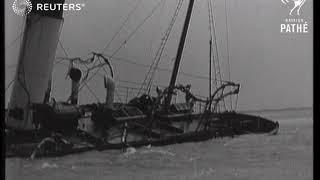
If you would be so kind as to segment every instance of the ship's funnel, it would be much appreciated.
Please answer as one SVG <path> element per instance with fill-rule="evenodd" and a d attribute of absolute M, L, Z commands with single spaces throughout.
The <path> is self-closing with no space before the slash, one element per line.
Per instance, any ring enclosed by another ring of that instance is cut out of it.
<path fill-rule="evenodd" d="M 71 104 L 72 104 L 76 105 L 78 102 L 78 97 L 80 81 L 82 73 L 81 72 L 78 68 L 71 68 L 69 72 L 69 77 L 70 77 L 72 81 L 71 94 Z"/>
<path fill-rule="evenodd" d="M 113 79 L 107 76 L 104 76 L 104 85 L 106 89 L 106 99 L 105 103 L 107 107 L 112 108 L 113 108 L 114 97 L 115 87 L 115 83 Z"/>
<path fill-rule="evenodd" d="M 63 15 L 63 9 L 59 10 L 42 11 L 34 10 L 37 8 L 33 8 L 33 10 L 27 15 L 24 30 L 23 41 L 21 45 L 18 64 L 8 109 L 8 115 L 6 118 L 6 125 L 12 128 L 22 130 L 28 130 L 35 129 L 35 126 L 32 121 L 31 105 L 34 103 L 43 103 L 45 98 L 46 91 L 48 87 L 48 82 L 51 76 L 57 46 L 63 22 L 62 13 Z M 47 0 L 43 1 L 37 0 L 31 0 L 31 4 L 35 5 L 39 2 L 58 3 L 64 3 L 64 0 L 57 0 L 51 1 Z"/>

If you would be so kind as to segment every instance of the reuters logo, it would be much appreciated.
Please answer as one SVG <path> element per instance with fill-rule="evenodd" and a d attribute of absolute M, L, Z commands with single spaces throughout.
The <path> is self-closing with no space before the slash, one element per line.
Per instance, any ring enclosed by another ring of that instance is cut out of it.
<path fill-rule="evenodd" d="M 15 0 L 13 3 L 12 8 L 15 14 L 22 16 L 23 16 L 30 13 L 32 10 L 32 2 L 31 4 L 30 0 Z"/>

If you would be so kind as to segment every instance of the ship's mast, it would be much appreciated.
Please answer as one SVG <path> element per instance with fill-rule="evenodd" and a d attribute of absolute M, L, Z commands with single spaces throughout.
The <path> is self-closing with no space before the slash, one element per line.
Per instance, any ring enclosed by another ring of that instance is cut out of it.
<path fill-rule="evenodd" d="M 167 111 L 171 102 L 172 96 L 172 92 L 176 82 L 177 77 L 180 64 L 183 51 L 186 38 L 190 22 L 192 12 L 194 3 L 194 0 L 190 0 L 189 3 L 185 20 L 182 32 L 180 39 L 179 46 L 177 52 L 177 53 L 171 78 L 169 86 L 169 92 L 165 100 L 165 107 Z"/>

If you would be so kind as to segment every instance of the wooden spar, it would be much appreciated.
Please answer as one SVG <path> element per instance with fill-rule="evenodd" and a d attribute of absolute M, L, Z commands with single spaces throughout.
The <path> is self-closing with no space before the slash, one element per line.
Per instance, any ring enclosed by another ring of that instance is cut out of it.
<path fill-rule="evenodd" d="M 190 0 L 189 3 L 185 20 L 182 32 L 180 39 L 179 46 L 177 52 L 176 59 L 174 65 L 173 71 L 172 73 L 170 82 L 169 87 L 169 92 L 165 100 L 165 107 L 167 111 L 171 102 L 172 96 L 172 92 L 175 85 L 179 68 L 182 55 L 186 38 L 187 33 L 190 22 L 192 11 L 194 3 L 194 0 Z"/>

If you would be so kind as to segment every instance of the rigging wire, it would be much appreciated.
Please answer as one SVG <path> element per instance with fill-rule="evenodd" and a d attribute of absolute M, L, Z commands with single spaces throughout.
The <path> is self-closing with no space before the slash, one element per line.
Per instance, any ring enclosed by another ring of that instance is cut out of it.
<path fill-rule="evenodd" d="M 79 89 L 77 90 L 80 91 L 84 88 L 82 87 L 85 87 L 85 82 L 89 82 L 90 81 L 96 76 L 103 66 L 104 64 L 101 66 L 102 65 L 98 66 L 98 68 L 91 69 L 90 71 L 96 69 L 97 69 L 95 73 L 88 79 L 86 76 L 86 78 L 82 80 L 82 84 L 81 84 Z M 86 67 L 88 68 L 87 65 Z"/>
<path fill-rule="evenodd" d="M 148 58 L 152 58 L 153 56 L 153 45 L 156 40 L 156 38 L 154 38 L 156 33 L 155 29 L 153 29 L 151 35 L 152 38 L 151 38 L 149 42 L 149 46 L 147 47 L 146 48 L 146 52 L 149 52 Z M 159 14 L 157 18 L 157 20 L 153 21 L 157 23 L 157 25 L 161 25 L 160 26 L 158 29 L 161 33 L 163 28 L 162 24 L 162 20 L 161 18 L 163 15 L 163 13 L 165 9 L 166 3 L 168 1 L 164 1 L 164 4 L 163 2 L 160 11 L 159 9 Z"/>
<path fill-rule="evenodd" d="M 59 38 L 58 42 L 66 57 L 70 57 L 69 56 L 61 41 Z M 68 73 L 67 73 L 65 78 L 67 79 L 68 74 L 72 65 L 74 63 L 71 61 L 70 60 L 69 64 L 67 72 L 68 72 Z M 59 63 L 58 61 L 57 63 Z"/>
<path fill-rule="evenodd" d="M 16 74 L 12 81 L 9 84 L 6 90 L 5 89 L 5 93 L 7 90 L 13 82 L 17 81 L 25 92 L 27 96 L 27 105 L 29 106 L 31 102 L 30 98 L 31 99 L 29 91 L 26 86 L 25 70 L 24 67 L 23 61 L 21 61 L 21 59 L 24 55 L 25 48 L 25 44 L 23 42 L 25 38 L 25 36 L 27 32 L 27 26 L 31 26 L 33 24 L 29 23 L 31 24 L 26 23 L 26 17 L 24 17 L 24 21 L 22 23 L 22 27 L 26 27 L 25 28 L 21 28 L 20 36 L 24 35 L 23 38 L 20 39 L 20 51 L 18 59 L 18 64 L 22 65 L 21 66 L 21 68 L 16 68 Z M 24 79 L 19 79 L 21 78 L 20 74 L 22 74 L 23 78 Z M 29 116 L 29 111 L 27 111 L 27 116 Z M 36 23 L 40 18 L 35 21 Z M 9 104 L 8 111 L 10 107 L 10 105 Z M 9 116 L 5 117 L 8 118 L 8 117 Z M 10 104 L 10 99 L 9 102 Z M 34 23 L 33 21 L 32 23 Z M 19 39 L 18 37 L 17 39 Z"/>
<path fill-rule="evenodd" d="M 130 11 L 125 20 L 120 27 L 120 28 L 117 32 L 112 38 L 106 45 L 102 50 L 103 51 L 107 49 L 110 45 L 111 43 L 121 31 L 128 21 L 130 17 L 135 11 L 138 7 L 138 6 L 141 2 L 141 0 L 138 1 L 138 2 L 132 10 Z M 88 66 L 86 66 L 88 70 L 88 72 L 93 69 L 98 67 L 99 68 L 89 80 L 87 80 L 87 82 L 91 80 L 99 71 L 102 66 L 105 71 L 104 67 L 102 63 L 101 65 L 95 66 L 91 68 L 88 68 Z M 59 43 L 65 54 L 66 55 L 67 55 L 66 51 L 61 42 L 59 42 Z M 118 50 L 122 49 L 120 48 L 129 40 L 125 40 L 118 49 Z M 65 58 L 64 58 L 55 63 L 55 64 L 59 63 L 64 60 L 66 60 Z M 79 91 L 83 88 L 85 84 L 79 88 Z M 74 59 L 71 61 L 78 59 L 81 61 L 80 57 L 75 59 Z M 147 20 L 145 18 L 145 20 L 141 25 Z M 69 57 L 67 60 L 70 60 Z M 139 28 L 138 26 L 137 30 Z M 116 50 L 115 54 L 117 52 Z M 131 37 L 130 35 L 129 38 Z M 133 32 L 132 34 L 134 34 Z M 84 84 L 84 81 L 83 82 Z"/>
<path fill-rule="evenodd" d="M 167 30 L 164 38 L 161 45 L 162 45 L 157 53 L 155 57 L 156 63 L 155 61 L 156 65 L 153 68 L 151 75 L 151 77 L 148 83 L 147 90 L 148 88 L 148 94 L 153 83 L 155 73 L 157 68 L 158 68 L 159 64 L 160 61 L 165 47 L 168 41 L 170 35 L 172 31 L 174 25 L 179 14 L 180 10 L 182 6 L 183 0 L 179 0 L 177 7 L 171 21 Z"/>
<path fill-rule="evenodd" d="M 123 46 L 127 44 L 127 43 L 140 28 L 155 12 L 164 0 L 160 0 L 154 7 L 152 10 L 144 19 L 129 35 L 126 40 L 124 40 L 116 50 L 112 53 L 111 58 L 120 51 L 120 50 Z"/>
<path fill-rule="evenodd" d="M 152 15 L 157 8 L 163 0 L 157 4 L 157 6 L 150 12 L 152 13 L 148 15 L 141 24 L 139 24 L 135 30 L 128 36 L 127 40 L 123 41 L 123 42 L 120 46 L 110 57 L 115 59 L 117 58 L 113 56 L 130 40 L 130 39 L 135 33 L 135 32 L 139 30 L 139 29 Z M 203 79 L 208 79 L 208 77 L 194 75 L 187 73 L 181 72 L 182 75 L 185 75 L 191 77 Z M 102 65 L 95 73 L 87 82 L 90 81 L 93 77 L 99 73 L 100 68 L 102 68 L 106 71 Z M 228 82 L 222 80 L 221 72 L 220 75 L 220 79 L 215 78 L 215 82 Z M 168 69 L 164 69 L 156 67 L 155 69 L 157 70 L 161 70 L 170 71 L 170 72 L 172 71 Z M 132 62 L 130 62 L 130 63 L 138 65 L 138 63 Z M 119 31 L 113 36 L 117 36 L 117 34 L 121 31 Z M 133 9 L 129 14 L 133 13 L 134 11 Z M 124 26 L 125 23 L 124 22 L 120 28 Z M 151 66 L 145 65 L 141 65 L 144 66 L 149 67 Z M 106 45 L 108 46 L 110 45 L 108 45 L 112 40 Z M 136 9 L 138 3 L 134 9 Z M 219 67 L 220 69 L 220 65 L 219 63 Z M 83 85 L 82 87 L 79 89 L 82 89 Z M 126 19 L 125 22 L 127 21 Z M 213 19 L 212 20 L 213 22 Z M 215 42 L 216 44 L 216 41 Z"/>
<path fill-rule="evenodd" d="M 10 46 L 12 46 L 22 37 L 23 33 L 20 33 L 12 42 L 7 45 L 5 49 L 10 48 L 12 47 Z"/>
<path fill-rule="evenodd" d="M 6 46 L 6 49 L 11 47 L 12 46 L 20 39 L 20 45 L 20 47 L 22 43 L 23 43 L 21 38 L 24 33 L 23 28 L 25 25 L 25 17 L 23 22 L 22 20 L 22 24 L 21 22 L 20 27 L 21 30 L 17 37 L 10 43 Z M 9 83 L 5 90 L 5 94 L 7 91 L 10 87 L 15 81 L 15 76 Z M 11 65 L 13 66 L 9 68 L 11 68 L 15 67 L 17 64 L 13 65 Z M 6 70 L 8 69 L 7 67 Z"/>
<path fill-rule="evenodd" d="M 226 24 L 225 22 L 226 28 L 226 39 L 227 47 L 226 45 L 227 54 L 228 70 L 228 81 L 231 81 L 231 69 L 230 60 L 229 45 L 229 35 L 228 20 L 227 2 L 227 0 L 225 0 L 225 5 L 224 3 L 225 8 Z M 228 96 L 230 97 L 230 106 L 231 110 L 233 109 L 232 106 L 233 103 L 232 96 Z"/>
<path fill-rule="evenodd" d="M 179 0 L 179 2 L 176 9 L 174 16 L 171 21 L 166 33 L 165 39 L 162 45 L 163 46 L 159 48 L 159 53 L 157 53 L 155 59 L 157 58 L 156 63 L 152 71 L 151 77 L 148 84 L 147 88 L 148 90 L 148 94 L 150 91 L 150 87 L 151 87 L 153 83 L 156 70 L 158 68 L 159 64 L 160 61 L 165 47 L 167 43 L 171 33 L 174 25 L 179 14 L 180 10 L 182 6 L 183 0 Z"/>
<path fill-rule="evenodd" d="M 144 80 L 143 83 L 142 82 L 140 89 L 141 87 L 141 90 L 139 90 L 137 96 L 138 96 L 140 92 L 145 84 L 144 83 L 146 82 L 147 78 L 147 74 L 149 74 L 152 68 L 152 66 L 155 62 L 155 58 L 157 57 L 154 57 L 154 60 L 152 64 L 151 65 L 147 65 L 148 69 L 149 68 L 148 72 L 147 72 Z M 160 28 L 160 32 L 162 32 L 162 28 L 161 24 L 163 24 L 159 21 L 161 21 L 161 17 L 163 13 L 165 5 L 166 5 L 166 1 L 164 1 L 160 10 L 160 14 L 158 16 L 158 20 L 160 25 L 159 30 Z M 152 43 L 156 40 L 154 39 L 156 38 L 152 38 L 150 42 L 150 55 L 151 59 L 153 57 L 152 48 Z M 159 48 L 156 52 L 156 56 L 159 52 Z M 147 91 L 149 90 L 145 89 L 143 90 Z M 164 41 L 161 41 L 161 45 L 162 43 Z M 152 37 L 154 37 L 154 35 L 152 35 Z M 154 34 L 154 30 L 153 33 Z"/>
<path fill-rule="evenodd" d="M 113 58 L 116 53 L 126 44 L 135 33 L 135 32 L 139 30 L 139 29 L 153 14 L 157 8 L 161 3 L 164 0 L 160 1 L 159 2 L 153 9 L 149 15 L 145 18 L 143 22 L 136 27 L 136 28 L 120 46 L 110 57 L 111 58 Z M 187 73 L 181 72 L 181 74 L 191 77 L 201 78 L 204 79 L 204 78 L 209 79 L 206 77 L 197 76 Z M 86 81 L 90 81 L 94 76 L 98 74 L 101 67 L 105 68 L 102 66 L 100 66 L 98 70 L 94 73 L 95 74 L 91 76 L 93 77 L 91 77 Z M 156 68 L 157 70 L 161 70 L 160 68 Z M 172 70 L 166 69 L 166 71 L 170 71 Z M 84 87 L 83 86 L 79 88 L 81 89 L 80 90 Z M 59 64 L 62 60 L 58 62 Z M 217 81 L 217 78 L 214 79 Z M 221 81 L 221 77 L 220 80 L 218 81 Z M 137 64 L 136 62 L 135 64 Z M 143 66 L 145 66 L 144 64 Z"/>
<path fill-rule="evenodd" d="M 99 99 L 96 95 L 88 85 L 87 82 L 83 81 L 85 82 L 81 82 L 84 84 L 82 87 L 86 86 L 89 91 L 93 96 L 93 98 L 94 96 L 99 103 L 100 101 Z M 63 51 L 65 55 L 65 56 L 69 57 L 69 56 L 61 41 L 60 40 L 59 38 L 59 44 Z M 69 65 L 68 67 L 68 71 L 69 71 L 74 60 L 77 60 L 77 58 L 71 60 Z M 62 59 L 59 61 L 65 60 L 67 59 Z M 81 89 L 79 87 L 79 93 Z M 86 64 L 85 65 L 87 68 Z"/>
<path fill-rule="evenodd" d="M 125 83 L 134 85 L 141 86 L 141 83 L 131 81 L 118 79 L 115 79 L 115 81 L 121 83 Z M 138 90 L 141 88 L 128 87 L 130 86 L 126 87 L 122 86 L 118 86 L 115 88 L 126 88 Z M 164 88 L 167 86 L 158 84 L 156 85 L 153 86 L 155 87 L 159 87 Z M 200 97 L 204 98 L 206 97 L 199 94 L 194 94 Z M 97 75 L 101 75 L 99 76 L 103 77 L 103 75 L 98 73 Z M 63 65 L 68 66 L 65 64 L 60 64 Z M 118 97 L 119 95 L 120 94 L 116 94 Z M 120 99 L 121 102 L 121 100 L 120 97 L 117 98 Z"/>
<path fill-rule="evenodd" d="M 161 2 L 164 2 L 164 0 L 162 0 L 155 6 L 151 12 L 144 20 L 141 24 L 139 24 L 136 28 L 129 36 L 120 46 L 113 54 L 111 57 L 117 53 L 128 41 L 135 33 L 135 32 L 139 30 L 139 29 L 154 13 L 156 9 L 157 9 Z M 109 45 L 110 45 L 112 41 L 119 33 L 129 19 L 129 18 L 134 12 L 138 7 L 139 3 L 140 5 L 141 0 L 139 0 L 135 7 L 133 9 L 128 15 L 126 19 L 123 23 L 119 30 L 109 42 L 104 49 L 107 49 Z M 61 47 L 65 55 L 68 57 L 68 54 L 61 41 L 59 39 L 59 44 Z M 22 36 L 23 32 L 14 40 L 14 41 L 10 43 L 10 47 L 13 44 Z M 57 64 L 66 59 L 62 59 L 59 61 L 55 62 L 55 64 Z M 12 80 L 7 88 L 15 81 L 13 80 Z M 40 18 L 33 22 L 34 23 L 38 22 Z M 99 70 L 92 76 L 93 77 L 99 72 Z M 87 82 L 91 80 L 92 78 L 90 78 Z M 83 86 L 79 89 L 81 90 L 84 86 Z M 88 85 L 86 84 L 85 84 L 86 86 Z M 96 97 L 94 93 L 93 94 Z M 99 69 L 101 68 L 100 66 Z M 90 92 L 92 93 L 92 91 Z"/>
<path fill-rule="evenodd" d="M 126 24 L 129 20 L 131 16 L 136 10 L 139 6 L 142 0 L 138 0 L 137 4 L 134 7 L 129 13 L 118 30 L 113 36 L 111 39 L 104 47 L 100 52 L 102 52 L 102 53 L 106 51 L 109 47 L 110 46 L 112 41 L 116 38 L 125 26 Z"/>
<path fill-rule="evenodd" d="M 113 58 L 114 55 L 118 53 L 121 48 L 125 45 L 140 28 L 154 13 L 164 0 L 160 0 L 154 7 L 152 10 L 144 19 L 134 30 L 134 31 L 130 33 L 126 40 L 123 41 L 116 51 L 115 51 L 111 54 L 110 58 Z M 101 68 L 105 67 L 104 66 L 101 66 L 97 67 L 97 71 L 89 78 L 85 80 L 88 82 L 91 80 L 97 75 Z M 79 92 L 84 86 L 83 84 L 79 89 Z"/>
<path fill-rule="evenodd" d="M 220 63 L 219 56 L 219 52 L 218 48 L 216 32 L 215 27 L 215 22 L 214 17 L 212 4 L 211 0 L 209 0 L 209 4 L 211 12 L 211 21 L 213 22 L 211 22 L 214 40 L 215 45 L 215 49 L 217 58 L 216 59 L 217 63 L 217 67 L 216 71 L 218 74 L 218 79 L 219 77 L 221 81 L 223 79 L 221 73 Z M 224 105 L 225 110 L 227 109 L 226 106 L 225 99 L 222 100 L 222 101 Z M 223 85 L 222 84 L 220 80 L 220 84 L 219 86 Z M 221 93 L 223 94 L 223 90 Z"/>
<path fill-rule="evenodd" d="M 23 29 L 25 25 L 26 19 L 26 17 L 24 17 L 24 19 L 21 24 L 19 29 L 21 29 L 21 31 L 18 35 L 12 42 L 7 45 L 6 44 L 6 49 L 9 48 L 10 48 L 22 37 L 24 32 Z M 33 23 L 34 24 L 40 21 L 41 17 L 38 17 L 34 22 L 33 21 L 31 25 L 30 23 L 30 27 Z"/>
<path fill-rule="evenodd" d="M 113 58 L 114 55 L 128 42 L 131 38 L 140 28 L 154 13 L 156 10 L 164 0 L 160 0 L 152 10 L 144 19 L 134 30 L 134 31 L 130 33 L 130 34 L 127 38 L 127 39 L 123 41 L 116 51 L 115 50 L 109 58 Z M 100 69 L 104 67 L 105 66 L 101 66 L 97 67 L 98 70 L 88 79 L 86 80 L 87 82 L 91 80 L 100 70 Z M 84 86 L 82 85 L 79 89 L 79 92 Z"/>
<path fill-rule="evenodd" d="M 13 83 L 15 80 L 16 79 L 12 79 L 9 83 L 5 90 L 5 94 L 7 91 Z"/>
<path fill-rule="evenodd" d="M 216 56 L 217 56 L 216 60 L 217 64 L 217 67 L 218 79 L 219 77 L 221 81 L 223 79 L 221 74 L 220 67 L 220 62 L 219 53 L 217 39 L 215 26 L 215 22 L 214 17 L 212 4 L 211 0 L 208 1 L 210 1 L 211 15 L 212 27 L 212 31 L 214 39 L 215 47 L 214 45 L 216 52 Z"/>
<path fill-rule="evenodd" d="M 212 32 L 212 26 L 211 13 L 210 4 L 209 0 L 207 0 L 208 6 L 208 11 L 209 27 L 208 25 L 209 29 L 209 33 L 210 39 L 209 41 L 211 42 L 209 42 L 211 46 L 209 47 L 211 52 L 212 52 L 213 48 L 212 50 L 212 39 L 213 41 Z M 216 73 L 215 64 L 213 67 L 215 77 L 213 78 L 217 79 L 216 77 Z M 218 86 L 217 81 L 213 82 L 215 83 L 215 88 L 219 87 Z M 215 63 L 214 59 L 214 55 L 212 59 L 213 63 Z M 211 55 L 212 57 L 213 53 L 211 53 Z M 210 91 L 212 90 L 211 88 Z"/>
<path fill-rule="evenodd" d="M 69 56 L 66 50 L 62 44 L 61 40 L 59 38 L 59 44 L 63 51 L 66 57 L 70 57 Z"/>
<path fill-rule="evenodd" d="M 26 45 L 24 42 L 26 37 L 27 31 L 28 26 L 30 26 L 33 24 L 28 24 L 28 22 L 24 21 L 25 23 L 25 25 L 23 26 L 27 27 L 23 30 L 22 28 L 21 31 L 22 31 L 24 35 L 23 39 L 21 39 L 21 47 L 18 62 L 18 67 L 20 66 L 21 68 L 17 68 L 16 77 L 17 81 L 21 86 L 23 90 L 24 90 L 27 95 L 28 101 L 27 99 L 27 103 L 28 107 L 31 103 L 31 96 L 29 91 L 27 87 L 26 74 L 25 69 L 25 65 L 21 58 L 22 58 L 26 55 L 24 54 L 25 52 Z M 29 111 L 26 111 L 27 115 L 25 116 L 29 117 Z M 21 77 L 20 75 L 21 73 Z M 26 120 L 25 122 L 27 122 Z M 21 79 L 22 78 L 24 79 Z"/>
<path fill-rule="evenodd" d="M 151 65 L 140 63 L 139 63 L 136 61 L 131 60 L 127 58 L 122 57 L 118 57 L 114 56 L 113 59 L 119 61 L 129 64 L 131 64 L 139 67 L 150 68 Z M 198 75 L 190 73 L 185 72 L 183 71 L 179 71 L 179 74 L 182 75 L 193 78 L 198 79 L 209 80 L 209 77 L 205 76 Z M 160 71 L 171 72 L 173 71 L 171 69 L 158 67 L 156 70 Z M 211 80 L 213 81 L 228 82 L 230 81 L 215 79 Z M 110 55 L 106 54 L 102 54 L 108 57 L 110 57 Z"/>
<path fill-rule="evenodd" d="M 182 6 L 183 0 L 179 0 L 176 8 L 175 9 L 173 16 L 171 20 L 163 38 L 162 39 L 160 46 L 157 51 L 152 64 L 151 64 L 149 69 L 141 86 L 141 90 L 138 92 L 138 96 L 139 95 L 142 89 L 146 89 L 147 92 L 150 93 L 150 88 L 152 84 L 156 70 L 157 69 L 163 53 L 165 47 L 171 33 L 173 27 L 176 21 L 178 15 Z M 144 85 L 146 85 L 146 88 L 144 88 Z"/>
<path fill-rule="evenodd" d="M 209 21 L 208 25 L 209 31 L 209 37 L 210 35 L 209 44 L 209 97 L 213 96 L 212 95 L 212 88 L 213 90 L 212 81 L 212 61 L 214 64 L 214 58 L 212 44 L 212 29 L 211 12 L 209 4 L 209 1 L 207 0 L 208 19 Z M 218 81 L 214 81 L 215 89 L 219 88 L 218 87 L 217 82 Z M 215 68 L 213 68 L 214 74 L 215 75 L 214 78 L 216 80 L 216 72 Z M 209 108 L 210 111 L 212 111 L 212 108 L 211 103 L 208 108 Z"/>
<path fill-rule="evenodd" d="M 118 57 L 114 56 L 113 59 L 119 61 L 129 64 L 130 64 L 134 65 L 138 67 L 149 68 L 150 66 L 151 65 L 140 63 L 139 63 L 136 61 L 131 60 L 127 58 L 122 57 Z M 190 73 L 185 72 L 183 71 L 179 71 L 180 75 L 181 75 L 192 78 L 204 80 L 209 80 L 209 78 L 208 76 L 198 75 Z M 158 67 L 157 70 L 157 71 L 172 72 L 172 70 L 171 69 Z M 60 62 L 67 59 L 64 58 L 56 58 L 58 59 L 62 59 L 55 63 L 58 64 L 67 65 Z M 212 81 L 229 82 L 229 81 L 224 80 L 212 79 Z M 107 54 L 102 54 L 105 55 L 107 57 L 111 56 Z M 141 85 L 141 83 L 138 84 Z"/>
<path fill-rule="evenodd" d="M 20 45 L 21 46 L 23 42 L 22 43 L 23 39 L 21 39 L 20 38 L 21 38 L 25 32 L 24 32 L 23 28 L 24 29 L 23 27 L 25 26 L 25 22 L 26 18 L 23 18 L 25 19 L 21 22 L 20 27 L 22 28 L 20 28 L 21 30 L 18 36 L 10 43 L 5 47 L 8 48 L 9 48 L 15 44 L 19 39 L 20 39 Z M 7 91 L 10 87 L 15 81 L 15 76 L 9 83 L 5 90 L 5 94 Z M 17 64 L 13 65 L 11 65 L 13 66 L 9 68 L 11 68 L 15 67 Z M 36 22 L 39 20 L 38 18 Z M 7 67 L 6 70 L 8 69 Z M 17 72 L 17 69 L 16 70 Z"/>
<path fill-rule="evenodd" d="M 90 87 L 87 83 L 88 82 L 83 82 L 92 95 L 94 96 L 98 103 L 100 103 L 100 100 L 99 99 Z"/>
<path fill-rule="evenodd" d="M 211 4 L 210 0 L 207 0 L 208 6 L 208 11 L 209 21 L 209 25 L 210 41 L 210 51 L 213 52 L 212 42 L 213 40 L 212 32 L 214 27 L 213 26 L 213 15 L 212 15 L 213 13 L 211 9 Z M 217 72 L 215 63 L 216 63 L 214 54 L 212 53 L 211 54 L 212 58 L 210 57 L 212 59 L 213 63 L 214 78 L 217 79 Z M 219 86 L 218 83 L 220 83 L 216 81 L 214 82 L 215 84 L 215 88 L 216 90 Z"/>

